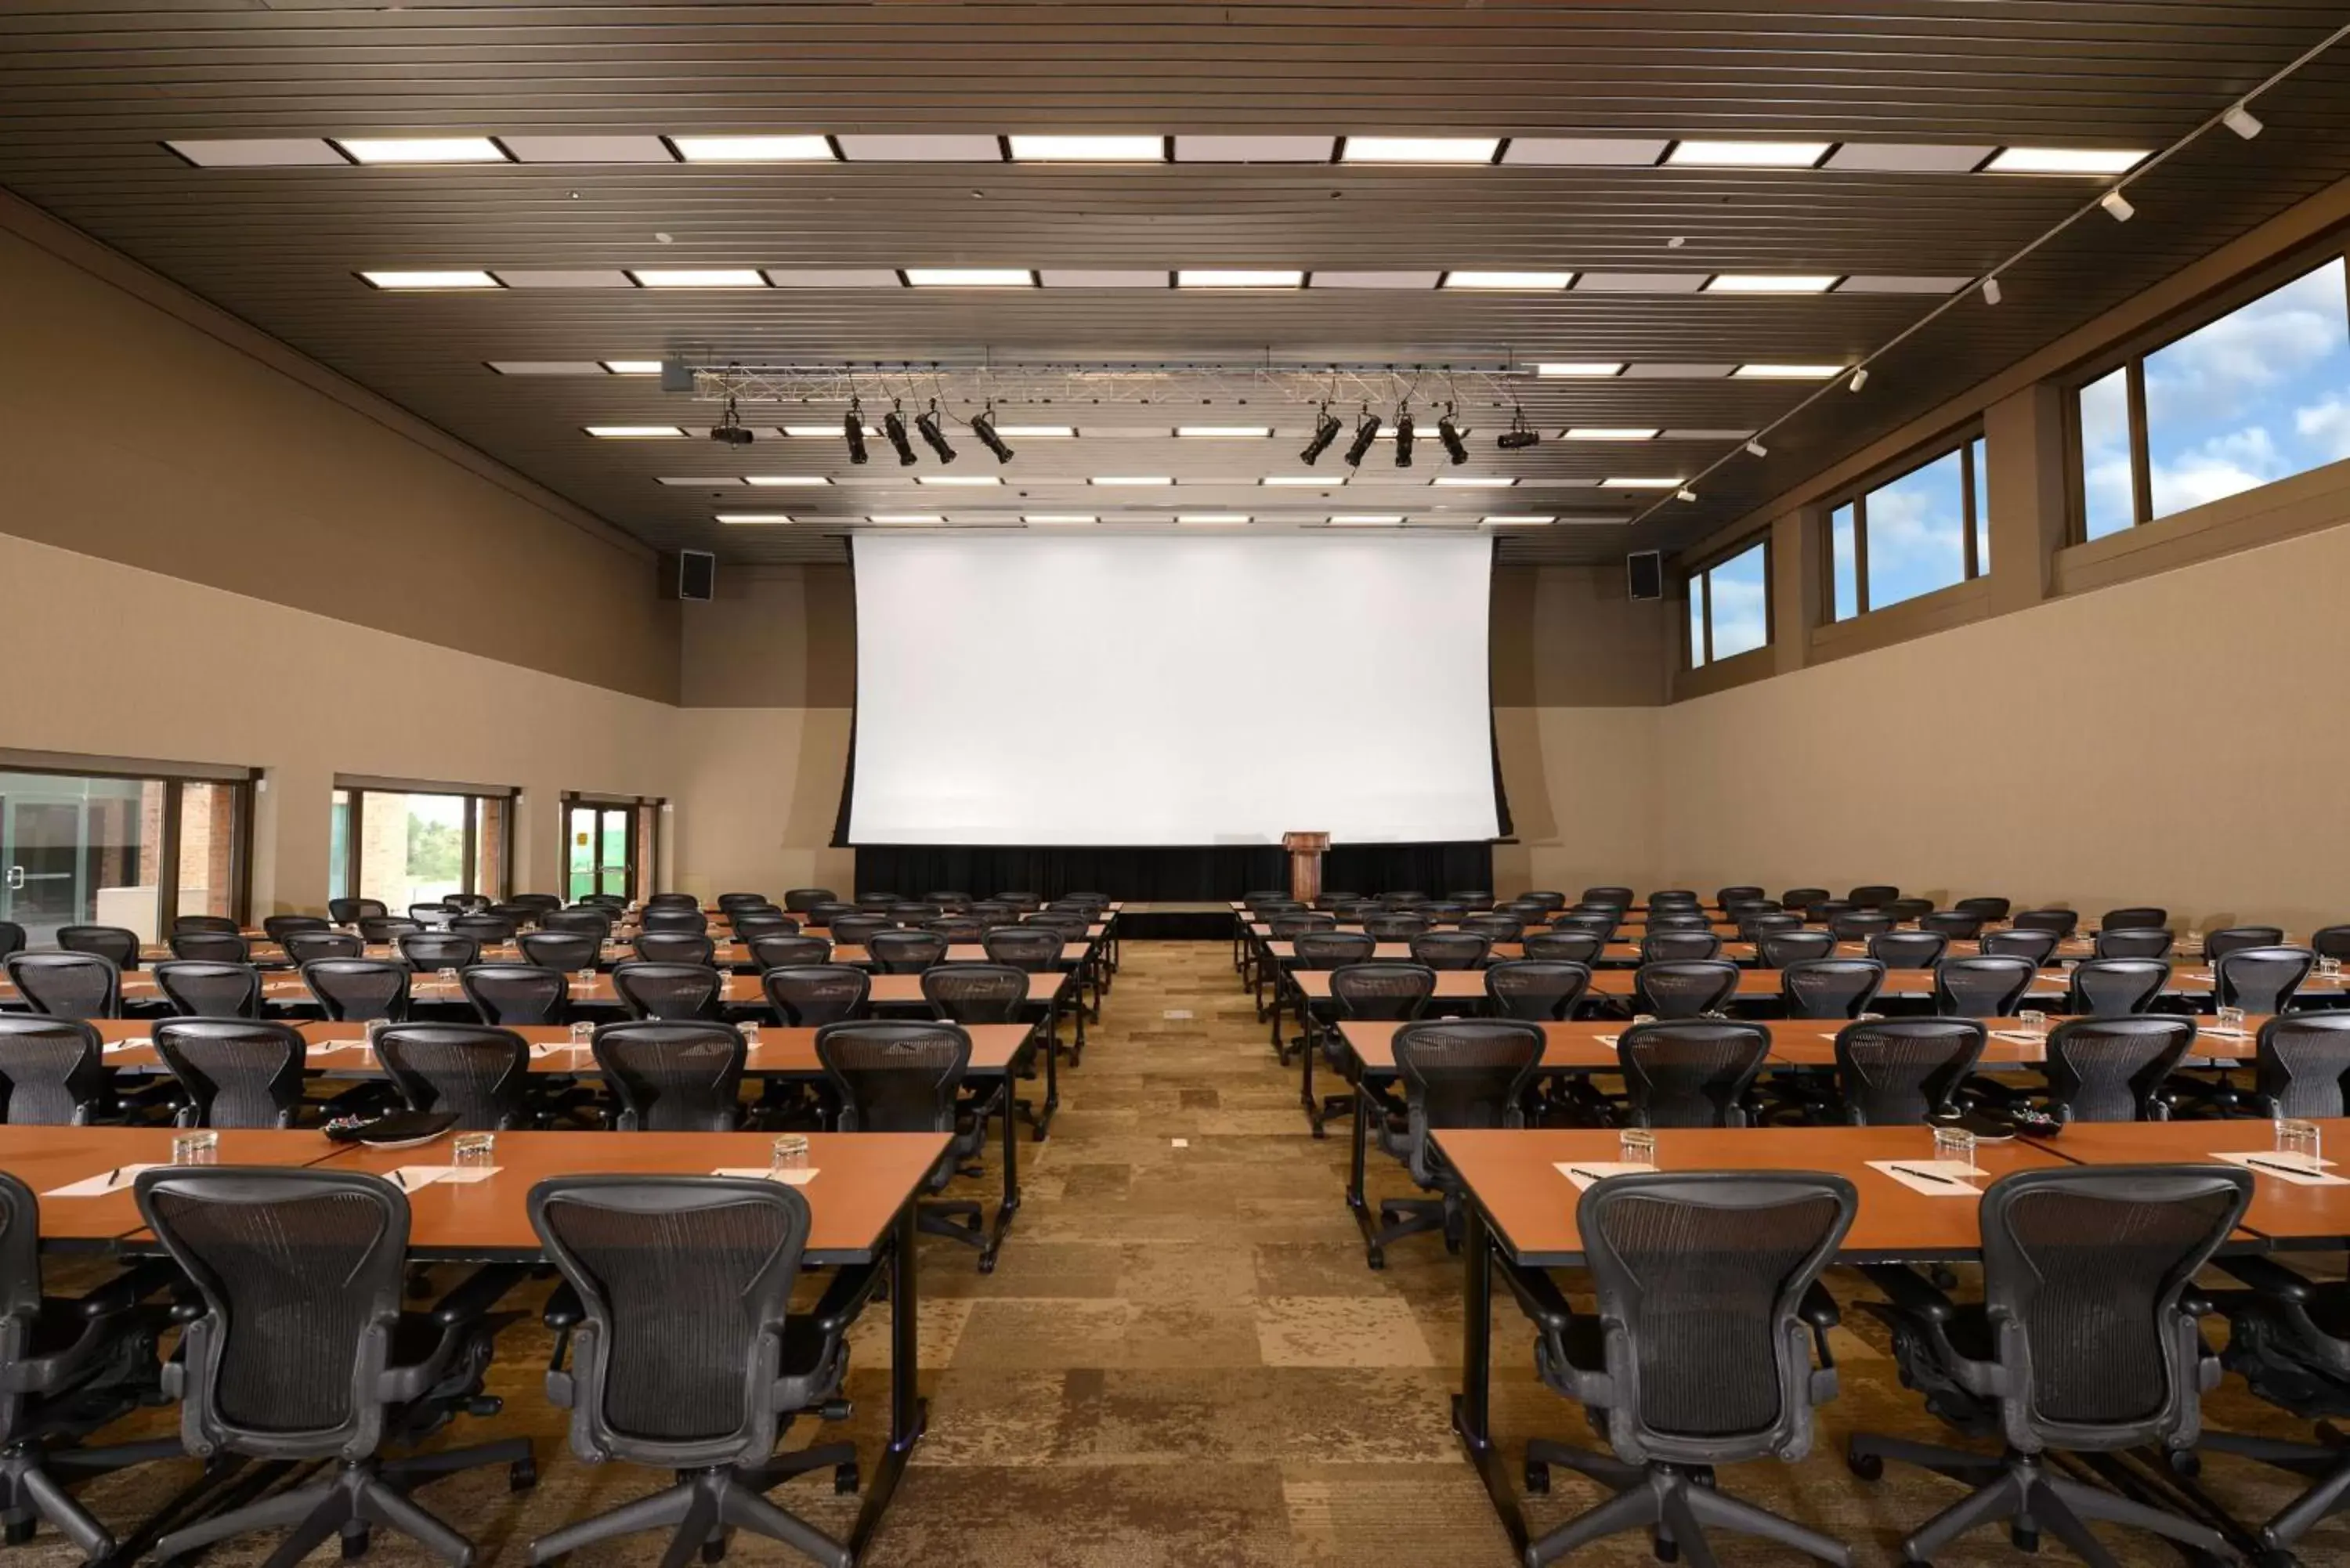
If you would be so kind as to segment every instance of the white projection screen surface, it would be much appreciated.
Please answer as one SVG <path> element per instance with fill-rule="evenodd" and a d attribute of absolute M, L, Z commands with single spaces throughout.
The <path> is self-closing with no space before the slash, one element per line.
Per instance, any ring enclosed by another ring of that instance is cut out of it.
<path fill-rule="evenodd" d="M 858 670 L 848 843 L 868 845 L 1197 846 L 1277 844 L 1284 831 L 1328 831 L 1338 844 L 1488 840 L 1498 833 L 1488 679 L 1491 544 L 1484 535 L 858 535 L 854 546 Z"/>

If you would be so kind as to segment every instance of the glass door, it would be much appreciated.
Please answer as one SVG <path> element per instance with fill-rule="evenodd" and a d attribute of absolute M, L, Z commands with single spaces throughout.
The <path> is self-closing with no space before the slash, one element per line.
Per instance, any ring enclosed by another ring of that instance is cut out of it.
<path fill-rule="evenodd" d="M 610 894 L 625 898 L 632 897 L 632 869 L 636 857 L 635 814 L 629 806 L 573 804 L 567 810 L 568 897 L 575 902 L 592 894 Z"/>
<path fill-rule="evenodd" d="M 128 927 L 148 941 L 157 940 L 164 784 L 162 781 L 0 773 L 0 918 L 25 927 L 28 946 L 54 945 L 58 927 L 91 923 Z"/>

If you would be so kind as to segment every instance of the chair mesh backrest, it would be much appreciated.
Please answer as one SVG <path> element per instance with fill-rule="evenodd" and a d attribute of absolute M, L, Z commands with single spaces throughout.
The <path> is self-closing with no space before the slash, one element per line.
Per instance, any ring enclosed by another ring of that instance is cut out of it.
<path fill-rule="evenodd" d="M 920 982 L 922 992 L 941 1019 L 961 1024 L 1004 1024 L 1018 1023 L 1027 1003 L 1029 972 L 1003 965 L 971 962 L 946 962 L 923 970 Z"/>
<path fill-rule="evenodd" d="M 1426 892 L 1416 890 L 1398 890 L 1380 894 L 1380 901 L 1390 909 L 1410 908 L 1425 904 L 1430 901 Z"/>
<path fill-rule="evenodd" d="M 2061 939 L 2054 932 L 2026 929 L 1986 931 L 1980 940 L 1980 948 L 1982 954 L 2016 956 L 2029 959 L 2035 966 L 2047 964 Z"/>
<path fill-rule="evenodd" d="M 1523 1127 L 1524 1100 L 1544 1050 L 1540 1028 L 1523 1021 L 1490 1019 L 1442 1019 L 1408 1022 L 1392 1037 L 1393 1058 L 1407 1097 L 1409 1162 L 1417 1178 L 1434 1172 L 1436 1153 L 1426 1138 L 1430 1130 Z"/>
<path fill-rule="evenodd" d="M 1661 1019 L 1688 1019 L 1721 1010 L 1736 992 L 1740 972 L 1738 966 L 1727 960 L 1667 961 L 1643 964 L 1635 974 L 1635 1011 Z"/>
<path fill-rule="evenodd" d="M 1455 889 L 1445 894 L 1446 901 L 1461 904 L 1471 911 L 1492 910 L 1496 904 L 1495 896 L 1490 891 L 1482 889 Z M 1554 894 L 1560 900 L 1558 908 L 1564 905 L 1564 894 Z"/>
<path fill-rule="evenodd" d="M 783 907 L 785 910 L 796 914 L 805 914 L 820 905 L 838 901 L 835 891 L 828 888 L 805 888 L 787 890 L 784 897 Z"/>
<path fill-rule="evenodd" d="M 2038 973 L 2031 959 L 2011 955 L 1966 955 L 1948 958 L 1936 967 L 1935 1011 L 1939 1014 L 1976 1019 L 2012 1017 Z"/>
<path fill-rule="evenodd" d="M 864 1016 L 870 990 L 870 976 L 865 970 L 851 966 L 817 963 L 771 968 L 763 972 L 763 988 L 780 1022 L 788 1027 L 816 1027 Z"/>
<path fill-rule="evenodd" d="M 918 929 L 945 913 L 944 908 L 934 903 L 908 901 L 892 904 L 887 912 L 893 924 L 902 928 Z"/>
<path fill-rule="evenodd" d="M 855 916 L 858 912 L 855 904 L 835 898 L 829 898 L 814 903 L 805 912 L 807 925 L 829 929 L 833 920 Z"/>
<path fill-rule="evenodd" d="M 1377 948 L 1377 940 L 1367 933 L 1326 930 L 1304 932 L 1294 940 L 1294 967 L 1303 970 L 1327 971 L 1370 961 Z"/>
<path fill-rule="evenodd" d="M 1539 904 L 1549 909 L 1555 910 L 1564 909 L 1569 900 L 1563 891 L 1553 889 L 1530 889 L 1518 895 L 1516 902 L 1526 902 Z"/>
<path fill-rule="evenodd" d="M 1760 968 L 1783 970 L 1796 962 L 1830 957 L 1836 950 L 1836 940 L 1831 932 L 1818 930 L 1786 930 L 1760 935 L 1755 942 Z"/>
<path fill-rule="evenodd" d="M 1890 904 L 1900 897 L 1899 888 L 1890 885 L 1863 885 L 1852 888 L 1846 897 L 1853 905 L 1864 909 L 1881 908 Z"/>
<path fill-rule="evenodd" d="M 436 931 L 403 934 L 396 943 L 402 958 L 415 971 L 427 972 L 448 969 L 463 969 L 480 961 L 480 943 L 473 938 L 449 932 Z"/>
<path fill-rule="evenodd" d="M 867 947 L 875 934 L 894 929 L 886 916 L 877 915 L 849 914 L 838 917 L 830 922 L 828 929 L 831 939 L 836 944 Z"/>
<path fill-rule="evenodd" d="M 2057 1026 L 2048 1038 L 2044 1072 L 2054 1106 L 2064 1119 L 2088 1122 L 2120 1122 L 2142 1119 L 2152 1108 L 2152 1096 L 2194 1042 L 2197 1031 L 2194 1022 L 2186 1018 L 2143 1015 L 2121 1018 L 2070 1020 Z"/>
<path fill-rule="evenodd" d="M 1593 1185 L 1577 1201 L 1578 1225 L 1587 1249 L 1611 1368 L 1629 1361 L 1632 1387 L 1619 1391 L 1628 1407 L 1611 1413 L 1643 1451 L 1669 1450 L 1672 1439 L 1775 1438 L 1793 1449 L 1808 1431 L 1809 1339 L 1797 1329 L 1796 1306 L 1840 1243 L 1857 1205 L 1851 1183 L 1828 1174 L 1751 1172 L 1711 1175 L 1638 1174 Z"/>
<path fill-rule="evenodd" d="M 1726 909 L 1733 904 L 1752 900 L 1762 900 L 1765 897 L 1764 889 L 1758 885 L 1734 885 L 1718 889 L 1715 901 L 1717 905 Z"/>
<path fill-rule="evenodd" d="M 1805 911 L 1809 922 L 1829 927 L 1837 919 L 1855 911 L 1856 907 L 1846 899 L 1823 898 L 1812 902 Z"/>
<path fill-rule="evenodd" d="M 546 932 L 569 932 L 591 937 L 600 942 L 608 938 L 613 922 L 608 912 L 600 909 L 565 909 L 547 911 L 541 919 L 541 929 Z"/>
<path fill-rule="evenodd" d="M 1808 909 L 1813 904 L 1829 898 L 1829 890 L 1822 888 L 1797 888 L 1788 889 L 1782 893 L 1780 901 L 1786 909 L 1800 910 Z"/>
<path fill-rule="evenodd" d="M 947 912 L 958 912 L 967 910 L 974 900 L 972 893 L 959 889 L 934 889 L 924 892 L 920 901 L 935 906 Z M 1097 900 L 1106 904 L 1107 899 L 1097 894 L 1070 895 L 1089 902 Z"/>
<path fill-rule="evenodd" d="M 708 965 L 631 961 L 614 966 L 612 981 L 616 993 L 633 1019 L 681 1020 L 707 1019 L 715 1016 L 724 978 Z"/>
<path fill-rule="evenodd" d="M 1998 920 L 2006 919 L 2012 907 L 2010 899 L 1995 897 L 1972 897 L 1958 900 L 1952 907 L 1955 911 L 1975 914 L 1987 920 Z"/>
<path fill-rule="evenodd" d="M 774 935 L 751 938 L 746 942 L 752 962 L 762 971 L 774 969 L 827 964 L 830 959 L 832 943 L 824 937 L 802 935 Z"/>
<path fill-rule="evenodd" d="M 244 963 L 250 959 L 250 950 L 244 939 L 234 930 L 193 929 L 174 932 L 168 946 L 175 959 L 227 963 Z"/>
<path fill-rule="evenodd" d="M 352 1397 L 369 1328 L 390 1323 L 397 1311 L 409 1213 L 397 1190 L 380 1178 L 298 1170 L 161 1168 L 141 1173 L 136 1187 L 140 1211 L 173 1257 L 187 1270 L 205 1299 L 207 1354 L 191 1371 L 191 1401 L 199 1401 L 233 1428 L 285 1438 L 306 1433 L 321 1437 L 321 1459 L 335 1456 L 333 1435 L 364 1419 Z"/>
<path fill-rule="evenodd" d="M 317 960 L 304 964 L 299 972 L 330 1019 L 344 1021 L 401 1020 L 407 1015 L 410 995 L 411 971 L 406 964 L 396 961 L 360 958 Z"/>
<path fill-rule="evenodd" d="M 1770 1033 L 1755 1024 L 1731 1021 L 1679 1021 L 1632 1025 L 1618 1037 L 1617 1053 L 1627 1092 L 1628 1112 L 1634 1125 L 1654 1127 L 1717 1127 L 1746 1125 L 1743 1101 L 1769 1051 Z"/>
<path fill-rule="evenodd" d="M 1432 930 L 1432 922 L 1420 914 L 1388 910 L 1382 913 L 1367 916 L 1362 922 L 1365 932 L 1378 941 L 1406 941 Z"/>
<path fill-rule="evenodd" d="M 1685 930 L 1665 929 L 1652 931 L 1641 943 L 1641 959 L 1645 962 L 1715 959 L 1721 955 L 1721 939 L 1710 930 Z"/>
<path fill-rule="evenodd" d="M 1425 932 L 1409 940 L 1409 950 L 1412 961 L 1439 971 L 1467 971 L 1481 968 L 1490 954 L 1491 941 L 1474 931 L 1440 930 Z"/>
<path fill-rule="evenodd" d="M 2278 946 L 2232 950 L 2214 961 L 2215 1000 L 2219 1005 L 2235 1005 L 2253 1013 L 2276 1013 L 2287 1011 L 2298 988 L 2314 967 L 2314 955 L 2308 949 Z"/>
<path fill-rule="evenodd" d="M 1605 904 L 1620 910 L 1629 907 L 1633 898 L 1633 890 L 1628 887 L 1617 886 L 1586 888 L 1583 891 L 1579 901 L 1586 904 Z"/>
<path fill-rule="evenodd" d="M 2126 907 L 2107 911 L 2098 921 L 2100 930 L 2167 928 L 2169 917 L 2168 909 L 2159 907 Z"/>
<path fill-rule="evenodd" d="M 2094 940 L 2095 957 L 2102 959 L 2163 959 L 2168 956 L 2174 945 L 2174 938 L 2168 929 L 2159 928 L 2111 927 L 2099 929 Z"/>
<path fill-rule="evenodd" d="M 2340 1117 L 2350 1108 L 2350 1096 L 2345 1096 L 2345 1081 L 2350 1075 L 2350 1012 L 2293 1013 L 2270 1019 L 2260 1030 L 2256 1063 L 2256 1091 L 2273 1101 L 2276 1116 L 2304 1119 Z"/>
<path fill-rule="evenodd" d="M 950 944 L 975 945 L 979 943 L 986 929 L 979 919 L 966 914 L 945 914 L 923 923 L 922 929 L 939 936 Z"/>
<path fill-rule="evenodd" d="M 709 926 L 707 919 L 699 909 L 683 907 L 660 908 L 648 907 L 642 913 L 639 922 L 640 929 L 647 931 L 705 934 Z"/>
<path fill-rule="evenodd" d="M 1931 969 L 1939 962 L 1948 951 L 1949 938 L 1939 933 L 1920 930 L 1882 932 L 1868 939 L 1867 954 L 1890 969 L 1918 970 Z"/>
<path fill-rule="evenodd" d="M 1648 933 L 1681 931 L 1695 932 L 1711 932 L 1714 923 L 1710 917 L 1693 909 L 1652 909 L 1648 915 L 1646 929 Z"/>
<path fill-rule="evenodd" d="M 736 891 L 720 893 L 714 901 L 720 909 L 731 916 L 738 908 L 765 906 L 771 902 L 764 893 Z"/>
<path fill-rule="evenodd" d="M 386 918 L 366 917 L 358 921 L 359 934 L 366 942 L 372 945 L 392 944 L 402 935 L 420 931 L 424 929 L 415 921 L 403 918 Z"/>
<path fill-rule="evenodd" d="M 1898 922 L 1913 922 L 1934 910 L 1934 904 L 1931 899 L 1904 897 L 1894 900 L 1882 907 Z"/>
<path fill-rule="evenodd" d="M 1922 930 L 1941 934 L 1951 941 L 1979 940 L 1985 920 L 1982 915 L 1953 909 L 1934 911 L 1919 916 L 1918 924 Z"/>
<path fill-rule="evenodd" d="M 1895 924 L 1894 918 L 1888 913 L 1881 911 L 1857 911 L 1837 916 L 1829 922 L 1829 929 L 1837 939 L 1844 941 L 1864 940 L 1892 929 Z"/>
<path fill-rule="evenodd" d="M 1650 892 L 1647 901 L 1651 913 L 1666 909 L 1695 910 L 1700 907 L 1700 896 L 1694 889 L 1667 889 Z"/>
<path fill-rule="evenodd" d="M 100 1108 L 107 1095 L 109 1074 L 103 1065 L 99 1031 L 82 1020 L 0 1012 L 0 1120 L 9 1125 L 78 1125 L 90 1120 Z"/>
<path fill-rule="evenodd" d="M 1783 910 L 1771 910 L 1739 916 L 1737 923 L 1742 939 L 1750 942 L 1758 942 L 1767 936 L 1801 931 L 1804 928 L 1804 919 L 1800 914 Z"/>
<path fill-rule="evenodd" d="M 2320 928 L 2312 933 L 2309 945 L 2314 952 L 2321 958 L 2350 959 L 2350 925 L 2336 924 Z M 0 951 L 5 951 L 5 940 L 0 940 Z"/>
<path fill-rule="evenodd" d="M 363 941 L 357 934 L 324 929 L 297 929 L 286 932 L 279 940 L 287 959 L 298 967 L 315 960 L 331 958 L 358 958 L 363 955 Z"/>
<path fill-rule="evenodd" d="M 1057 968 L 1063 945 L 1061 933 L 1047 927 L 1005 926 L 989 929 L 981 942 L 989 961 L 1034 972 L 1048 972 Z"/>
<path fill-rule="evenodd" d="M 2283 942 L 2284 933 L 2282 928 L 2271 926 L 2241 926 L 2215 929 L 2205 934 L 2203 944 L 2207 959 L 2215 960 L 2230 952 L 2246 948 L 2277 946 Z"/>
<path fill-rule="evenodd" d="M 260 1016 L 261 973 L 248 963 L 175 960 L 154 965 L 153 974 L 160 988 L 179 1013 L 192 1017 L 249 1018 Z"/>
<path fill-rule="evenodd" d="M 827 1025 L 816 1033 L 816 1051 L 838 1105 L 839 1129 L 846 1132 L 953 1132 L 956 1127 L 956 1093 L 968 1069 L 972 1048 L 969 1035 L 957 1023 L 857 1021 Z"/>
<path fill-rule="evenodd" d="M 1781 971 L 1781 992 L 1789 1017 L 1808 1019 L 1853 1018 L 1866 1010 L 1884 982 L 1887 966 L 1874 959 L 1829 958 L 1797 961 Z"/>
<path fill-rule="evenodd" d="M 529 1050 L 522 1036 L 503 1029 L 482 1026 L 411 1023 L 388 1026 L 376 1038 L 378 1055 L 411 1110 L 454 1113 L 463 1129 L 493 1130 L 524 1124 Z"/>
<path fill-rule="evenodd" d="M 2169 981 L 2170 965 L 2158 959 L 2103 958 L 2083 961 L 2070 971 L 2065 1012 L 2100 1017 L 2114 1017 L 2146 1012 Z"/>
<path fill-rule="evenodd" d="M 2183 1289 L 2235 1227 L 2252 1194 L 2250 1171 L 2199 1166 L 2048 1169 L 2008 1177 L 1990 1186 L 1981 1203 L 1985 1299 L 1994 1327 L 2013 1324 L 2021 1332 L 2028 1404 L 2012 1414 L 2011 1424 L 2062 1423 L 2073 1427 L 2130 1427 L 2160 1420 L 2169 1409 L 2192 1417 L 2199 1338 L 2178 1307 Z"/>
<path fill-rule="evenodd" d="M 1557 915 L 1553 920 L 1550 929 L 1553 933 L 1581 931 L 1598 937 L 1604 941 L 1612 940 L 1621 921 L 1618 915 L 1612 911 L 1584 912 L 1579 911 Z"/>
<path fill-rule="evenodd" d="M 1986 1044 L 1986 1030 L 1979 1021 L 1953 1018 L 1906 1018 L 1854 1023 L 1839 1032 L 1835 1041 L 1839 1092 L 1848 1122 L 1863 1125 L 1915 1125 L 1950 1109 L 1955 1091 L 1974 1068 Z"/>
<path fill-rule="evenodd" d="M 121 971 L 135 970 L 139 964 L 140 942 L 137 933 L 125 928 L 96 925 L 67 925 L 59 928 L 56 937 L 57 947 L 63 950 L 109 958 Z"/>
<path fill-rule="evenodd" d="M 639 960 L 651 962 L 711 965 L 714 962 L 715 944 L 706 933 L 646 930 L 636 939 L 633 945 Z"/>
<path fill-rule="evenodd" d="M 1607 940 L 1596 932 L 1554 929 L 1546 932 L 1536 932 L 1525 938 L 1522 949 L 1527 960 L 1572 962 L 1588 966 L 1596 963 L 1604 954 Z"/>
<path fill-rule="evenodd" d="M 291 1126 L 301 1105 L 303 1073 L 308 1045 L 291 1024 L 265 1021 L 211 1019 L 172 1019 L 158 1023 L 153 1033 L 154 1049 L 187 1092 L 197 1126 L 219 1128 L 271 1128 Z"/>
<path fill-rule="evenodd" d="M 732 937 L 735 941 L 746 944 L 763 937 L 793 936 L 801 930 L 801 922 L 790 915 L 780 913 L 743 913 L 736 916 L 731 923 Z"/>
<path fill-rule="evenodd" d="M 524 933 L 516 940 L 524 958 L 532 963 L 569 972 L 595 967 L 600 959 L 601 933 L 547 929 Z"/>
<path fill-rule="evenodd" d="M 4 959 L 10 954 L 23 950 L 26 944 L 26 934 L 22 925 L 13 921 L 0 920 L 0 959 Z"/>
<path fill-rule="evenodd" d="M 493 914 L 470 913 L 456 917 L 449 922 L 449 930 L 455 934 L 469 937 L 484 945 L 501 944 L 513 940 L 516 929 L 511 920 Z"/>
<path fill-rule="evenodd" d="M 600 1373 L 601 1402 L 590 1419 L 615 1438 L 614 1451 L 627 1457 L 629 1439 L 650 1444 L 713 1443 L 743 1434 L 761 1420 L 762 1399 L 753 1386 L 760 1337 L 780 1332 L 807 1240 L 811 1216 L 806 1199 L 792 1188 L 750 1179 L 608 1176 L 551 1179 L 532 1192 L 531 1217 L 559 1271 L 577 1293 L 594 1333 L 581 1335 L 582 1352 Z"/>
<path fill-rule="evenodd" d="M 1330 993 L 1344 1017 L 1367 1021 L 1406 1021 L 1417 1018 L 1435 990 L 1436 971 L 1421 964 L 1374 962 L 1348 966 L 1330 972 Z"/>
<path fill-rule="evenodd" d="M 567 1011 L 568 976 L 563 971 L 533 963 L 479 964 L 461 971 L 459 983 L 484 1023 L 493 1025 L 549 1025 L 562 1023 Z"/>
<path fill-rule="evenodd" d="M 2050 931 L 2061 938 L 2070 936 L 2078 924 L 2078 912 L 2067 909 L 2046 909 L 2020 911 L 2012 916 L 2011 924 L 2014 929 Z"/>
<path fill-rule="evenodd" d="M 918 974 L 946 960 L 949 942 L 942 935 L 922 929 L 897 929 L 876 932 L 868 941 L 867 953 L 883 974 Z"/>
<path fill-rule="evenodd" d="M 1519 960 L 1494 964 L 1485 971 L 1485 983 L 1492 1012 L 1501 1017 L 1540 1022 L 1568 1022 L 1590 985 L 1591 971 L 1586 963 L 1554 960 Z"/>
<path fill-rule="evenodd" d="M 738 1032 L 729 1024 L 708 1022 L 638 1020 L 598 1027 L 591 1042 L 595 1060 L 622 1109 L 618 1122 L 622 1130 L 683 1131 L 731 1131 L 737 1123 L 739 1088 L 747 1050 Z"/>
<path fill-rule="evenodd" d="M 1459 923 L 1461 929 L 1480 934 L 1497 943 L 1520 941 L 1523 934 L 1525 923 L 1514 916 L 1503 914 L 1469 914 L 1462 917 Z"/>
<path fill-rule="evenodd" d="M 36 1011 L 52 1016 L 80 1020 L 117 1017 L 120 1012 L 120 968 L 109 960 L 91 953 L 39 951 L 11 953 L 3 961 L 9 979 Z"/>
<path fill-rule="evenodd" d="M 389 912 L 388 906 L 380 900 L 362 898 L 338 898 L 328 899 L 328 918 L 337 924 L 350 925 L 364 918 L 386 916 Z"/>

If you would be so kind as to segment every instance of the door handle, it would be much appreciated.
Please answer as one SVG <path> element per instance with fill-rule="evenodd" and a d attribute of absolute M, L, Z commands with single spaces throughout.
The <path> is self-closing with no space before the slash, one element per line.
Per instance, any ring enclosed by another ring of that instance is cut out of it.
<path fill-rule="evenodd" d="M 26 868 L 21 866 L 11 866 L 6 868 L 5 878 L 5 888 L 12 890 L 23 888 L 26 882 Z"/>

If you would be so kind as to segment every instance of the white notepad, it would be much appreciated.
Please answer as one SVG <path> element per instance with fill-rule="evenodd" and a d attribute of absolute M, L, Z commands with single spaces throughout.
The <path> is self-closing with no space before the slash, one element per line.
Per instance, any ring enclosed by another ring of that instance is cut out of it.
<path fill-rule="evenodd" d="M 42 1194 L 43 1198 L 52 1199 L 98 1197 L 129 1189 L 140 1173 L 163 1167 L 159 1164 L 134 1164 L 122 1167 L 118 1170 L 103 1172 Z"/>
<path fill-rule="evenodd" d="M 122 1039 L 105 1043 L 102 1046 L 102 1054 L 112 1054 L 144 1047 L 151 1046 L 152 1043 L 151 1037 L 127 1037 Z"/>
<path fill-rule="evenodd" d="M 433 1165 L 401 1166 L 390 1173 L 388 1179 L 405 1191 L 413 1191 L 436 1183 L 468 1184 L 480 1182 L 497 1173 L 501 1168 L 492 1167 Z"/>
<path fill-rule="evenodd" d="M 1620 1162 L 1584 1161 L 1555 1162 L 1555 1168 L 1575 1185 L 1578 1190 L 1586 1190 L 1596 1182 L 1613 1177 L 1634 1173 L 1653 1171 L 1656 1167 Z"/>
<path fill-rule="evenodd" d="M 1970 1179 L 1990 1174 L 1972 1164 L 1955 1160 L 1919 1159 L 1916 1160 L 1867 1160 L 1867 1166 L 1916 1192 L 1931 1197 L 1981 1197 L 1980 1189 L 1970 1185 Z"/>
<path fill-rule="evenodd" d="M 2045 1037 L 2024 1031 L 1990 1031 L 1988 1038 L 2018 1044 L 2040 1045 L 2045 1044 Z"/>
<path fill-rule="evenodd" d="M 710 1174 L 719 1177 L 772 1180 L 795 1187 L 807 1185 L 818 1173 L 816 1168 L 795 1168 L 778 1170 L 763 1168 L 723 1168 L 714 1170 Z"/>
<path fill-rule="evenodd" d="M 2321 1158 L 2313 1162 L 2305 1157 L 2270 1150 L 2214 1154 L 2214 1159 L 2253 1170 L 2257 1176 L 2268 1177 L 2295 1185 L 2314 1186 L 2350 1185 L 2350 1180 L 2324 1169 L 2334 1162 Z"/>

